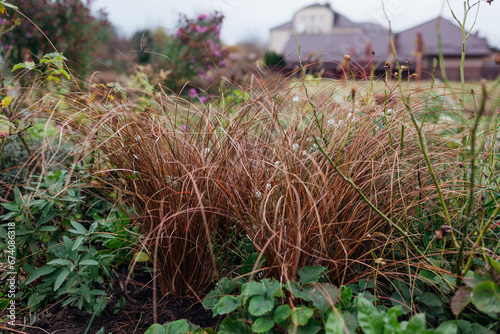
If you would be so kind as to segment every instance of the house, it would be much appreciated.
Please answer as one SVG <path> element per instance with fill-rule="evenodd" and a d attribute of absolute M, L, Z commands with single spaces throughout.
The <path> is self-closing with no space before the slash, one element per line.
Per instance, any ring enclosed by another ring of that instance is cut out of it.
<path fill-rule="evenodd" d="M 384 66 L 388 61 L 391 65 L 394 60 L 389 31 L 379 24 L 373 23 L 357 23 L 332 9 L 330 3 L 322 4 L 317 3 L 301 9 L 295 13 L 291 21 L 271 29 L 269 50 L 283 55 L 287 63 L 297 68 L 299 58 L 305 64 L 319 66 L 332 76 L 342 74 L 344 56 L 349 54 L 356 73 L 365 75 L 373 68 L 378 73 L 385 72 Z M 433 70 L 433 61 L 440 55 L 436 30 L 439 20 L 435 19 L 412 28 L 393 34 L 393 41 L 397 56 L 402 64 L 408 64 L 411 70 L 416 71 L 424 78 L 429 77 Z M 500 66 L 495 64 L 493 53 L 486 40 L 472 33 L 467 41 L 465 72 L 467 80 L 476 80 L 484 77 L 494 78 L 500 74 Z M 442 52 L 447 75 L 450 80 L 458 80 L 460 76 L 460 62 L 462 46 L 461 30 L 456 24 L 444 19 L 440 23 Z M 441 71 L 437 71 L 438 78 Z"/>

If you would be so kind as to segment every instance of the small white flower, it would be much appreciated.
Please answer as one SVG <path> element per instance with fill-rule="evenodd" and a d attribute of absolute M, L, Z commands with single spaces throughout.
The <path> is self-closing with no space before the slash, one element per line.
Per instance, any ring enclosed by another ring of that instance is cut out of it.
<path fill-rule="evenodd" d="M 297 144 L 293 144 L 293 147 L 292 147 L 294 151 L 298 150 L 299 149 L 299 145 Z"/>
<path fill-rule="evenodd" d="M 208 148 L 208 147 L 204 149 L 204 153 L 206 157 L 210 152 L 211 151 L 210 148 Z"/>
<path fill-rule="evenodd" d="M 138 135 L 134 138 L 138 141 L 141 140 L 141 136 L 139 135 Z"/>
<path fill-rule="evenodd" d="M 276 161 L 275 164 L 276 168 L 277 167 L 280 165 L 280 161 Z"/>
<path fill-rule="evenodd" d="M 293 99 L 293 102 L 298 103 L 300 99 L 298 96 L 294 96 L 296 97 L 293 97 L 292 101 Z"/>
<path fill-rule="evenodd" d="M 337 124 L 337 126 L 340 126 L 342 124 L 343 120 L 339 120 Z"/>
<path fill-rule="evenodd" d="M 394 111 L 392 110 L 394 109 L 387 109 L 386 114 L 391 115 L 392 115 Z"/>
<path fill-rule="evenodd" d="M 258 199 L 262 198 L 262 193 L 260 191 L 256 191 L 255 194 L 255 195 Z"/>
<path fill-rule="evenodd" d="M 349 119 L 354 115 L 352 113 L 348 113 L 347 115 L 347 119 Z"/>
<path fill-rule="evenodd" d="M 315 143 L 314 143 L 311 148 L 310 150 L 313 151 L 315 151 L 319 148 L 317 144 Z"/>
<path fill-rule="evenodd" d="M 312 137 L 308 137 L 307 140 L 309 142 L 313 140 L 313 138 Z"/>
<path fill-rule="evenodd" d="M 271 184 L 267 183 L 269 184 L 266 184 L 266 188 L 267 190 L 271 190 L 272 187 Z"/>
<path fill-rule="evenodd" d="M 327 120 L 327 123 L 330 125 L 335 125 L 336 123 L 335 119 L 331 118 Z"/>

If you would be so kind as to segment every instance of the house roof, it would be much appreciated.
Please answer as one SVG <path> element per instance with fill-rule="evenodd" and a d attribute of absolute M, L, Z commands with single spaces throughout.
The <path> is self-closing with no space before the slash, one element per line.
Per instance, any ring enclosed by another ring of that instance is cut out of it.
<path fill-rule="evenodd" d="M 439 52 L 437 33 L 437 27 L 438 19 L 434 19 L 417 26 L 406 30 L 397 34 L 398 42 L 398 56 L 401 58 L 413 58 L 412 54 L 415 49 L 415 39 L 418 33 L 422 33 L 423 42 L 426 56 L 437 56 Z M 445 19 L 441 19 L 440 28 L 442 44 L 442 51 L 444 56 L 457 56 L 461 55 L 462 49 L 462 37 L 460 27 Z M 486 40 L 471 33 L 467 41 L 466 48 L 466 54 L 469 56 L 484 56 L 490 54 L 490 49 Z"/>
<path fill-rule="evenodd" d="M 375 53 L 375 62 L 384 62 L 388 57 L 389 36 L 383 32 L 377 34 L 373 34 L 369 36 L 365 34 L 352 34 L 354 33 L 344 34 L 333 33 L 327 34 L 302 34 L 298 35 L 298 42 L 300 45 L 300 56 L 305 59 L 312 55 L 311 59 L 317 59 L 320 61 L 341 61 L 345 54 L 350 54 L 354 62 L 360 62 L 366 58 L 366 48 L 369 41 L 371 48 Z M 299 49 L 295 38 L 290 38 L 284 50 L 284 55 L 287 62 L 296 62 L 299 58 Z"/>

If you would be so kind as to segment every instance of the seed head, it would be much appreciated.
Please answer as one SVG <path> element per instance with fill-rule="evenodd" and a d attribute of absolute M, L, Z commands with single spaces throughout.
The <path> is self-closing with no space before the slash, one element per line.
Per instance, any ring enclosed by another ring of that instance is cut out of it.
<path fill-rule="evenodd" d="M 351 56 L 347 54 L 344 56 L 344 57 L 346 61 L 350 61 L 351 60 Z"/>

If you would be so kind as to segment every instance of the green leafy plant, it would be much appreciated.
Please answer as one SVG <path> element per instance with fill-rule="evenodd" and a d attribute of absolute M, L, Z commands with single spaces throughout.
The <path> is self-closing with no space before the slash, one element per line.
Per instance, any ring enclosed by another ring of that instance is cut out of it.
<path fill-rule="evenodd" d="M 107 301 L 104 290 L 96 288 L 95 285 L 104 286 L 103 276 L 111 278 L 110 265 L 116 254 L 103 250 L 97 250 L 99 246 L 116 239 L 116 234 L 101 229 L 103 225 L 96 221 L 89 223 L 86 218 L 97 216 L 99 204 L 89 210 L 83 203 L 86 199 L 91 205 L 95 200 L 82 194 L 83 183 L 73 183 L 70 188 L 66 186 L 69 176 L 68 172 L 63 170 L 48 173 L 32 183 L 34 187 L 24 186 L 25 194 L 18 188 L 14 188 L 15 202 L 1 204 L 7 211 L 1 218 L 7 223 L 0 225 L 0 235 L 5 241 L 7 234 L 6 227 L 15 224 L 16 248 L 11 257 L 17 258 L 17 263 L 29 275 L 21 285 L 23 298 L 32 310 L 37 309 L 47 300 L 63 300 L 63 305 L 71 305 L 99 314 L 104 308 Z M 85 174 L 83 169 L 76 172 L 83 178 Z M 8 246 L 3 242 L 0 246 L 1 250 Z"/>

